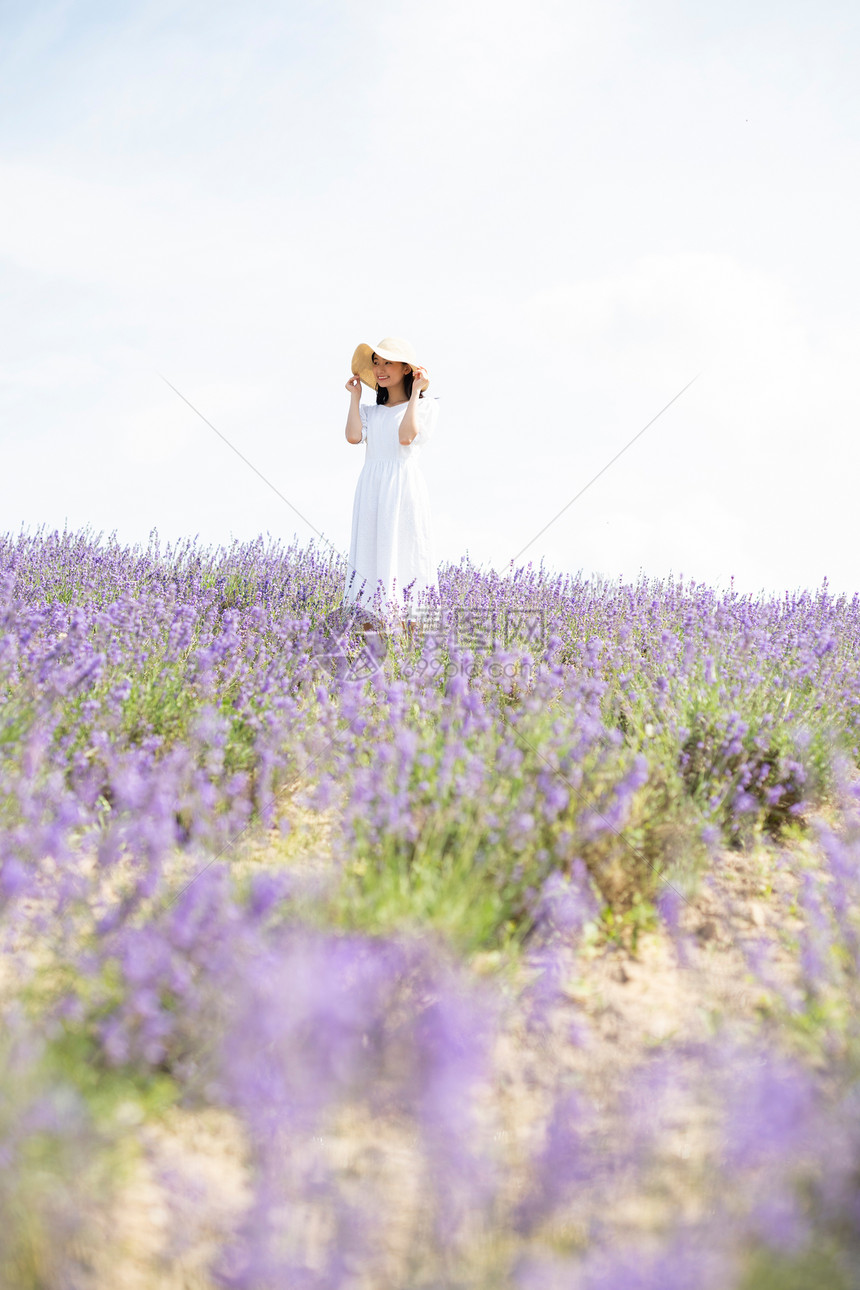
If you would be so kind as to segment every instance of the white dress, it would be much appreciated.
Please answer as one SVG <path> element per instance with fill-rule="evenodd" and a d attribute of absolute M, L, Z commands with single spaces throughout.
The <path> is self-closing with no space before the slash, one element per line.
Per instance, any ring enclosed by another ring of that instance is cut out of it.
<path fill-rule="evenodd" d="M 344 595 L 347 600 L 369 608 L 378 589 L 383 603 L 383 612 L 406 613 L 405 593 L 412 607 L 428 592 L 439 592 L 428 488 L 420 464 L 421 447 L 433 431 L 438 416 L 438 400 L 426 395 L 417 402 L 418 434 L 409 446 L 399 443 L 399 428 L 409 403 L 394 405 L 361 404 L 362 443 L 366 443 L 366 457 L 355 491 L 349 561 Z"/>

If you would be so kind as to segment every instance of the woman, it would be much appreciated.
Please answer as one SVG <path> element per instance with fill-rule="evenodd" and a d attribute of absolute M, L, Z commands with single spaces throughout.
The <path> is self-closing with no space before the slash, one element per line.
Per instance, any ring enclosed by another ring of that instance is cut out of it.
<path fill-rule="evenodd" d="M 438 400 L 424 397 L 430 381 L 407 340 L 388 337 L 374 347 L 359 345 L 351 361 L 352 375 L 345 385 L 352 398 L 345 432 L 348 443 L 367 445 L 365 462 L 356 486 L 345 598 L 364 608 L 380 601 L 383 615 L 397 614 L 407 629 L 417 602 L 429 593 L 439 593 L 428 489 L 419 462 L 420 450 L 436 423 Z M 361 383 L 376 391 L 376 404 L 361 404 Z"/>

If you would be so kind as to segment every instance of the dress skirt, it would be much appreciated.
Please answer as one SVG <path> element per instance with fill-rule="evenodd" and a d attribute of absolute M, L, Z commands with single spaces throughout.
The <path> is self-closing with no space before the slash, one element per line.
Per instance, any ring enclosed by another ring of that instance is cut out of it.
<path fill-rule="evenodd" d="M 394 406 L 361 404 L 360 409 L 366 457 L 355 491 L 349 560 L 344 594 L 346 599 L 369 610 L 374 604 L 383 617 L 412 615 L 422 602 L 439 591 L 429 493 L 420 464 L 421 447 L 431 435 L 437 416 L 437 399 L 425 398 L 418 400 L 418 434 L 410 445 L 399 444 L 399 428 L 408 404 Z"/>

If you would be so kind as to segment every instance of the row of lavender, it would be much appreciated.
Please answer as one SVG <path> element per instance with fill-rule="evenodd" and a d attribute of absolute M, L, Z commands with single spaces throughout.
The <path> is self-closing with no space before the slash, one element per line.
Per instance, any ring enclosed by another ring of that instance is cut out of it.
<path fill-rule="evenodd" d="M 477 983 L 453 960 L 416 939 L 337 935 L 303 926 L 282 910 L 276 885 L 258 882 L 249 901 L 237 902 L 226 871 L 209 871 L 170 909 L 126 928 L 101 951 L 119 965 L 121 977 L 92 1000 L 85 954 L 75 959 L 76 1000 L 108 1023 L 87 1057 L 97 1063 L 99 1046 L 131 1090 L 118 1104 L 124 1112 L 154 1070 L 168 1070 L 185 1107 L 226 1107 L 242 1125 L 252 1186 L 250 1203 L 221 1237 L 211 1270 L 215 1284 L 247 1290 L 283 1286 L 509 1286 L 518 1290 L 726 1287 L 852 1286 L 859 1253 L 856 912 L 860 829 L 851 840 L 829 838 L 829 861 L 814 897 L 835 882 L 854 909 L 850 917 L 831 907 L 810 922 L 815 958 L 798 978 L 803 1023 L 830 999 L 843 1010 L 822 1024 L 812 1062 L 803 1059 L 774 1023 L 754 1037 L 720 1029 L 711 1040 L 666 1042 L 612 1084 L 595 1089 L 557 1058 L 560 1025 L 571 1025 L 569 1045 L 588 1043 L 559 992 L 588 911 L 575 887 L 560 881 L 546 891 L 530 958 L 536 980 L 528 996 L 514 1001 Z M 5 1284 L 16 1287 L 103 1284 L 88 1281 L 88 1225 L 110 1202 L 108 1159 L 131 1121 L 96 1113 L 56 1058 L 68 1040 L 67 1030 L 39 1045 L 31 1024 L 13 1015 L 3 1044 L 2 1205 Z M 176 1259 L 211 1226 L 210 1200 L 180 1174 L 164 1179 L 176 1218 L 168 1249 Z M 162 1019 L 129 1053 L 124 1027 L 155 1015 Z M 513 1067 L 500 1056 L 499 1041 L 514 1029 L 522 1046 Z"/>
<path fill-rule="evenodd" d="M 680 584 L 614 587 L 524 570 L 505 580 L 462 564 L 443 575 L 444 616 L 429 610 L 417 642 L 393 640 L 375 657 L 338 614 L 341 565 L 311 548 L 264 546 L 131 550 L 81 534 L 7 538 L 0 549 L 1 914 L 13 995 L 30 997 L 48 1041 L 37 1045 L 25 1016 L 14 1022 L 5 1054 L 10 1111 L 1 1122 L 10 1231 L 22 1232 L 8 1257 L 20 1284 L 62 1284 L 86 1205 L 66 1205 L 62 1176 L 108 1149 L 110 1135 L 56 1072 L 71 1052 L 104 1073 L 137 1081 L 167 1077 L 186 1103 L 228 1106 L 244 1125 L 255 1182 L 254 1202 L 215 1260 L 220 1281 L 235 1286 L 394 1284 L 630 1285 L 632 1258 L 643 1284 L 732 1284 L 750 1240 L 795 1255 L 813 1218 L 815 1257 L 841 1276 L 828 1242 L 850 1248 L 853 1218 L 852 1031 L 856 849 L 852 838 L 830 841 L 828 871 L 807 877 L 798 981 L 779 1006 L 815 1019 L 827 1077 L 760 1047 L 675 1052 L 637 1073 L 624 1115 L 630 1137 L 605 1136 L 602 1113 L 560 1076 L 514 1149 L 493 1095 L 495 1037 L 506 1021 L 501 1001 L 473 987 L 449 949 L 430 951 L 417 932 L 434 925 L 460 950 L 522 941 L 538 982 L 521 1008 L 534 1035 L 547 1025 L 563 955 L 600 915 L 640 911 L 706 866 L 711 849 L 804 819 L 856 753 L 858 605 L 820 593 L 764 602 Z M 670 1220 L 648 1259 L 614 1248 L 610 1198 L 657 1187 L 680 1104 L 709 1100 L 714 1182 L 695 1176 L 703 1209 L 680 1226 Z M 240 888 L 228 866 L 247 834 L 276 822 L 289 801 L 333 813 L 335 881 L 311 895 L 293 875 L 265 870 Z M 353 1143 L 369 1123 L 412 1159 L 410 1200 L 370 1148 L 351 1172 L 331 1152 L 349 1115 Z M 33 1197 L 25 1179 L 47 1176 L 46 1152 L 61 1186 Z M 791 1181 L 803 1169 L 806 1206 Z"/>
<path fill-rule="evenodd" d="M 466 850 L 482 875 L 487 923 L 470 934 L 491 939 L 506 922 L 526 923 L 536 884 L 583 857 L 604 897 L 623 904 L 653 894 L 655 872 L 674 862 L 693 864 L 702 843 L 778 831 L 825 794 L 837 755 L 858 759 L 858 603 L 807 594 L 763 603 L 690 585 L 603 587 L 531 572 L 504 581 L 465 566 L 448 570 L 442 589 L 448 617 L 411 646 L 393 641 L 384 660 L 362 660 L 355 633 L 338 638 L 339 565 L 309 549 L 252 546 L 214 554 L 187 547 L 145 554 L 69 535 L 6 541 L 2 554 L 3 623 L 0 672 L 5 693 L 3 741 L 9 824 L 0 889 L 12 893 L 34 879 L 46 849 L 59 859 L 89 829 L 102 866 L 123 853 L 139 856 L 142 890 L 148 891 L 171 848 L 220 850 L 252 820 L 275 821 L 287 785 L 300 782 L 304 801 L 341 808 L 340 857 L 387 854 L 395 867 Z"/>

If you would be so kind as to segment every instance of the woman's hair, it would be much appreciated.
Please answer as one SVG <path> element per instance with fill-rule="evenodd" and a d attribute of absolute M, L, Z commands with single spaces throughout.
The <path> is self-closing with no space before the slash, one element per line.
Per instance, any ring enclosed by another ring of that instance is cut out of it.
<path fill-rule="evenodd" d="M 411 371 L 404 376 L 404 390 L 407 399 L 411 398 L 413 382 L 413 372 Z M 389 397 L 389 389 L 377 388 L 376 395 L 376 404 L 387 404 Z M 424 393 L 422 390 L 419 394 L 419 398 L 424 398 Z M 372 354 L 370 362 L 376 355 Z"/>

